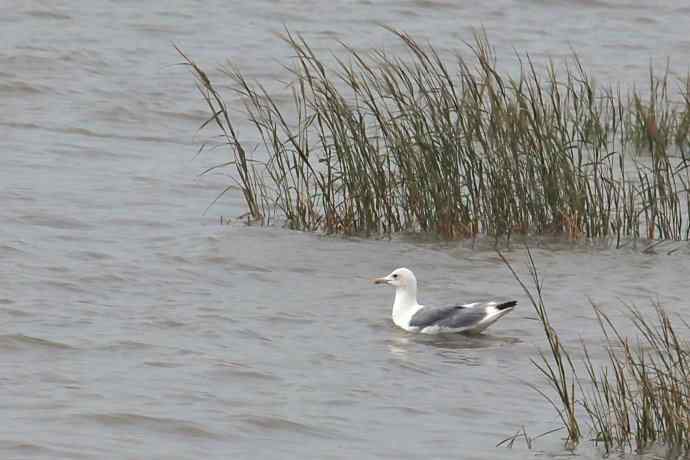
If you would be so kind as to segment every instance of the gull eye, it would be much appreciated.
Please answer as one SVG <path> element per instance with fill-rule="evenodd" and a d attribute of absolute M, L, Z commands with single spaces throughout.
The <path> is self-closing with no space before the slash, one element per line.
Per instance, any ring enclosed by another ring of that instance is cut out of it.
<path fill-rule="evenodd" d="M 396 279 L 398 278 L 398 274 L 393 274 L 393 278 Z"/>

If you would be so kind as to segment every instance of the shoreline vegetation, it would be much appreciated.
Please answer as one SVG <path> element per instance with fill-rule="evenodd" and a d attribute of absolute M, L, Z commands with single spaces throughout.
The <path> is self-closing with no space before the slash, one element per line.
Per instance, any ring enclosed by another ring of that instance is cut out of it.
<path fill-rule="evenodd" d="M 348 235 L 379 236 L 402 232 L 426 233 L 450 240 L 489 236 L 509 240 L 514 235 L 559 235 L 574 240 L 586 238 L 613 240 L 617 247 L 630 239 L 689 240 L 690 232 L 688 189 L 690 182 L 690 78 L 672 79 L 668 67 L 662 76 L 650 71 L 644 90 L 597 86 L 575 53 L 559 67 L 551 61 L 540 71 L 528 55 L 521 56 L 517 75 L 499 72 L 490 44 L 482 32 L 447 62 L 431 45 L 422 45 L 405 33 L 390 29 L 404 43 L 406 54 L 393 56 L 381 49 L 362 53 L 344 44 L 345 57 L 321 59 L 303 37 L 287 32 L 281 37 L 296 55 L 287 68 L 291 74 L 291 104 L 282 104 L 261 83 L 248 80 L 238 69 L 229 65 L 220 68 L 223 85 L 231 84 L 231 96 L 242 99 L 243 107 L 228 107 L 216 81 L 180 50 L 176 49 L 192 70 L 211 115 L 201 127 L 214 126 L 231 152 L 226 160 L 203 173 L 229 167 L 234 181 L 227 189 L 240 189 L 248 210 L 248 220 L 265 225 L 283 223 L 291 229 Z M 246 145 L 233 119 L 240 112 L 260 140 L 263 162 L 252 157 L 255 145 Z"/>
<path fill-rule="evenodd" d="M 498 251 L 499 256 L 527 295 L 543 328 L 549 348 L 531 362 L 546 380 L 552 391 L 547 393 L 534 384 L 530 385 L 551 404 L 562 422 L 562 427 L 532 438 L 528 436 L 524 428 L 514 435 L 502 441 L 499 445 L 512 446 L 516 439 L 522 438 L 530 448 L 534 439 L 562 429 L 566 434 L 566 445 L 574 448 L 581 440 L 590 440 L 603 448 L 606 453 L 632 451 L 640 452 L 655 446 L 664 446 L 681 455 L 690 451 L 690 355 L 687 337 L 690 330 L 690 324 L 679 317 L 673 319 L 659 303 L 653 304 L 654 318 L 650 318 L 635 306 L 625 305 L 637 337 L 632 339 L 625 336 L 600 307 L 591 303 L 604 340 L 603 351 L 609 360 L 594 364 L 588 346 L 582 341 L 579 351 L 583 358 L 576 363 L 569 349 L 565 346 L 551 322 L 542 295 L 542 282 L 531 253 L 528 247 L 528 269 L 533 286 L 532 290 L 523 282 L 505 257 Z"/>

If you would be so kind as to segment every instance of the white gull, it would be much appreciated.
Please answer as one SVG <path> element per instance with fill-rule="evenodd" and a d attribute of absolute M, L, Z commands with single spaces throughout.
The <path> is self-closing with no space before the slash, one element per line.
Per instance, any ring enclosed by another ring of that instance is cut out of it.
<path fill-rule="evenodd" d="M 392 317 L 395 324 L 406 331 L 428 334 L 449 333 L 479 333 L 515 308 L 517 301 L 498 302 L 494 301 L 473 303 L 446 307 L 429 307 L 421 305 L 417 302 L 417 281 L 413 272 L 406 268 L 398 268 L 387 276 L 372 280 L 376 284 L 387 284 L 396 288 Z"/>

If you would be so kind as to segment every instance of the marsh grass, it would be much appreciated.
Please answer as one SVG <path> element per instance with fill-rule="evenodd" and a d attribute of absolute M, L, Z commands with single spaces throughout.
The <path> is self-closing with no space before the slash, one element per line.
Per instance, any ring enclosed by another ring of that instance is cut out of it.
<path fill-rule="evenodd" d="M 585 345 L 587 376 L 591 382 L 589 394 L 583 398 L 583 406 L 596 435 L 596 441 L 603 444 L 606 449 L 630 447 L 640 449 L 656 442 L 662 442 L 686 450 L 690 450 L 690 385 L 688 345 L 686 340 L 688 324 L 683 324 L 685 330 L 679 334 L 667 313 L 660 305 L 654 304 L 656 318 L 653 322 L 632 305 L 628 307 L 638 338 L 632 339 L 622 336 L 617 328 L 601 310 L 594 306 L 597 318 L 607 341 L 606 349 L 609 359 L 608 366 L 598 368 L 592 363 Z"/>
<path fill-rule="evenodd" d="M 504 439 L 497 444 L 496 447 L 500 447 L 503 446 L 508 448 L 512 448 L 517 441 L 521 440 L 524 442 L 528 449 L 532 449 L 535 440 L 540 438 L 562 430 L 562 428 L 558 428 L 547 431 L 538 435 L 534 436 L 529 435 L 525 427 L 523 426 L 512 435 Z"/>
<path fill-rule="evenodd" d="M 552 327 L 547 310 L 542 298 L 542 284 L 531 253 L 528 248 L 528 266 L 534 289 L 534 295 L 529 288 L 519 277 L 505 257 L 499 252 L 499 256 L 506 265 L 529 299 L 543 328 L 544 334 L 549 347 L 548 354 L 540 350 L 538 359 L 532 359 L 533 364 L 547 380 L 556 394 L 556 398 L 552 397 L 535 385 L 532 387 L 547 400 L 555 410 L 562 422 L 563 426 L 567 431 L 567 439 L 569 443 L 578 443 L 582 435 L 579 422 L 576 413 L 576 398 L 577 372 L 567 348 L 563 347 L 557 331 Z"/>
<path fill-rule="evenodd" d="M 608 452 L 615 450 L 641 450 L 659 443 L 688 452 L 690 448 L 690 362 L 689 345 L 686 339 L 690 325 L 681 319 L 682 331 L 678 330 L 665 310 L 658 304 L 654 305 L 655 318 L 649 318 L 635 306 L 627 306 L 636 335 L 635 339 L 625 336 L 604 312 L 596 305 L 592 305 L 605 340 L 603 347 L 608 360 L 603 363 L 594 362 L 588 346 L 582 343 L 583 361 L 577 367 L 550 321 L 542 297 L 542 285 L 531 253 L 528 249 L 528 261 L 534 292 L 523 283 L 503 255 L 499 254 L 529 298 L 543 327 L 548 346 L 548 352 L 540 352 L 539 358 L 533 361 L 552 389 L 555 397 L 534 385 L 536 390 L 547 399 L 557 412 L 567 433 L 567 444 L 575 445 L 582 440 L 585 427 L 589 429 L 593 440 Z M 524 429 L 502 443 L 509 444 L 522 437 L 531 445 Z"/>
<path fill-rule="evenodd" d="M 427 232 L 449 240 L 488 235 L 509 239 L 514 234 L 560 234 L 570 238 L 612 238 L 619 246 L 624 238 L 689 239 L 687 190 L 690 182 L 686 155 L 690 125 L 690 103 L 685 82 L 680 91 L 683 101 L 674 103 L 668 69 L 660 78 L 650 70 L 648 90 L 623 93 L 619 88 L 597 87 L 575 54 L 559 68 L 551 61 L 540 71 L 529 56 L 518 56 L 521 62 L 517 76 L 499 72 L 490 44 L 482 33 L 452 59 L 444 59 L 433 47 L 421 45 L 407 34 L 391 29 L 408 51 L 397 56 L 380 49 L 365 53 L 343 45 L 345 57 L 322 59 L 301 36 L 287 32 L 281 37 L 296 56 L 289 69 L 291 103 L 283 104 L 260 83 L 248 80 L 239 69 L 228 65 L 220 70 L 244 105 L 230 109 L 206 73 L 178 49 L 191 69 L 212 116 L 204 125 L 216 125 L 231 152 L 231 158 L 217 166 L 234 167 L 236 180 L 252 219 L 265 223 L 280 219 L 290 228 L 341 234 L 384 235 L 396 232 Z M 261 141 L 261 163 L 248 157 L 254 146 L 244 146 L 230 113 L 240 110 Z"/>

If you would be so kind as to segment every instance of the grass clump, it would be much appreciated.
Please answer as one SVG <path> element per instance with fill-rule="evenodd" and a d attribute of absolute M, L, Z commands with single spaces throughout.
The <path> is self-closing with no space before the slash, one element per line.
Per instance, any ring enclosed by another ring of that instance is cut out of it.
<path fill-rule="evenodd" d="M 624 336 L 603 311 L 593 304 L 594 310 L 605 339 L 604 351 L 609 361 L 602 365 L 595 364 L 586 345 L 582 344 L 584 359 L 580 367 L 576 366 L 550 322 L 542 297 L 541 283 L 532 257 L 528 249 L 530 274 L 536 290 L 534 295 L 523 283 L 505 258 L 499 254 L 528 296 L 543 326 L 549 349 L 548 353 L 540 353 L 540 358 L 532 362 L 546 378 L 557 397 L 553 397 L 537 389 L 552 405 L 560 417 L 567 434 L 567 442 L 572 446 L 580 442 L 583 436 L 583 423 L 588 426 L 595 442 L 607 451 L 632 449 L 639 451 L 657 444 L 664 444 L 676 450 L 690 451 L 690 360 L 689 345 L 686 338 L 690 324 L 681 322 L 686 330 L 678 331 L 665 310 L 658 304 L 654 305 L 655 319 L 646 318 L 638 308 L 628 306 L 637 336 L 634 340 Z"/>
<path fill-rule="evenodd" d="M 291 71 L 292 104 L 282 105 L 261 83 L 249 81 L 238 69 L 228 66 L 220 69 L 244 103 L 242 110 L 261 139 L 266 161 L 252 163 L 232 121 L 230 111 L 206 73 L 184 54 L 212 115 L 210 121 L 220 130 L 233 156 L 224 166 L 234 166 L 251 217 L 266 224 L 281 218 L 290 228 L 331 233 L 376 235 L 404 232 L 430 232 L 448 240 L 486 235 L 509 238 L 514 234 L 561 234 L 571 238 L 638 238 L 687 240 L 690 232 L 687 192 L 690 179 L 685 153 L 690 125 L 690 101 L 685 92 L 682 104 L 670 101 L 668 72 L 660 79 L 650 71 L 649 94 L 596 87 L 576 55 L 560 70 L 551 62 L 542 73 L 527 55 L 516 76 L 500 73 L 487 38 L 479 33 L 468 47 L 470 59 L 458 53 L 450 64 L 431 46 L 423 46 L 404 33 L 392 29 L 408 50 L 404 56 L 393 56 L 380 49 L 365 53 L 345 46 L 346 56 L 328 66 L 302 37 L 287 33 L 282 37 L 295 54 Z"/>

